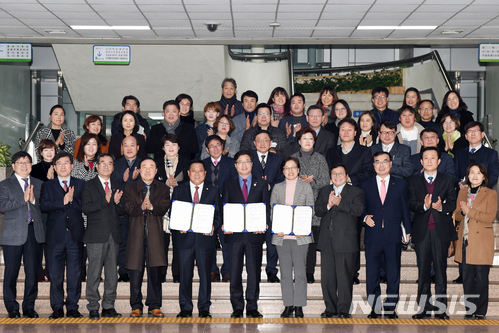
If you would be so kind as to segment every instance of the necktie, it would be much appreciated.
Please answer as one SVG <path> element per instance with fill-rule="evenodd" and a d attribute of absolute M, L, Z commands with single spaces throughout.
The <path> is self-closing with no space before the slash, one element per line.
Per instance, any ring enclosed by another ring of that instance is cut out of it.
<path fill-rule="evenodd" d="M 262 155 L 261 158 L 261 164 L 263 169 L 265 169 L 266 164 L 265 159 L 265 155 Z"/>
<path fill-rule="evenodd" d="M 433 182 L 433 177 L 428 177 L 429 183 L 431 186 Z"/>
<path fill-rule="evenodd" d="M 146 185 L 146 190 L 147 188 L 146 192 L 146 196 L 150 196 L 151 186 L 152 185 Z"/>
<path fill-rule="evenodd" d="M 28 222 L 29 224 L 32 220 L 32 217 L 31 212 L 29 208 L 29 204 L 28 206 Z M 24 182 L 25 182 L 24 185 L 24 190 L 25 192 L 28 186 L 28 178 L 23 178 Z"/>
<path fill-rule="evenodd" d="M 242 190 L 243 196 L 245 200 L 245 202 L 246 202 L 248 198 L 248 194 L 247 179 L 243 179 L 244 185 L 243 183 Z"/>
<path fill-rule="evenodd" d="M 199 194 L 198 192 L 199 186 L 195 186 L 195 190 L 193 202 L 194 203 L 196 204 L 199 203 Z"/>
<path fill-rule="evenodd" d="M 64 191 L 67 192 L 68 190 L 67 182 L 68 181 L 64 180 L 62 181 L 64 185 L 63 186 Z"/>
<path fill-rule="evenodd" d="M 474 148 L 471 149 L 471 154 L 474 154 L 476 151 L 476 149 Z"/>
<path fill-rule="evenodd" d="M 107 194 L 110 190 L 109 185 L 108 187 L 109 182 L 104 182 L 105 188 L 105 193 Z"/>
<path fill-rule="evenodd" d="M 215 167 L 216 166 L 218 165 L 218 161 L 215 160 L 214 163 Z"/>
<path fill-rule="evenodd" d="M 386 197 L 386 180 L 381 180 L 381 181 L 380 198 L 383 205 Z"/>

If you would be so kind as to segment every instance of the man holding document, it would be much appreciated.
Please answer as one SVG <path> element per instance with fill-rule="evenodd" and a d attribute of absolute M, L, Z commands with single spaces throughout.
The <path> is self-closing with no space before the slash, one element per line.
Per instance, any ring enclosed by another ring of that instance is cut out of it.
<path fill-rule="evenodd" d="M 244 256 L 246 256 L 247 284 L 246 295 L 246 313 L 247 317 L 259 318 L 263 317 L 258 310 L 259 285 L 261 277 L 262 247 L 265 237 L 265 230 L 269 227 L 270 217 L 270 195 L 268 183 L 265 179 L 252 177 L 252 152 L 241 150 L 234 156 L 235 166 L 238 176 L 225 181 L 223 189 L 222 201 L 224 205 L 223 216 L 225 239 L 228 245 L 230 260 L 230 298 L 233 309 L 232 318 L 241 318 L 243 314 L 244 304 L 242 278 L 242 271 L 244 263 Z"/>
<path fill-rule="evenodd" d="M 175 245 L 178 251 L 180 268 L 179 300 L 181 312 L 176 316 L 180 318 L 191 317 L 193 309 L 192 291 L 194 260 L 197 266 L 200 284 L 197 305 L 200 318 L 211 318 L 210 310 L 211 300 L 211 269 L 213 257 L 213 253 L 216 249 L 214 231 L 221 227 L 219 203 L 220 199 L 218 188 L 205 181 L 206 173 L 205 166 L 201 160 L 192 160 L 188 170 L 189 182 L 182 183 L 174 189 L 172 196 L 173 202 L 171 212 L 170 227 L 176 235 L 176 241 Z M 185 208 L 180 204 L 190 203 Z"/>

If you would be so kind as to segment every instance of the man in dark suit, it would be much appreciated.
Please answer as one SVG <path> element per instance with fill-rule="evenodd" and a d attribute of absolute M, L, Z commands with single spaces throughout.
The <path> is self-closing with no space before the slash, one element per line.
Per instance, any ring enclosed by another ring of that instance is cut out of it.
<path fill-rule="evenodd" d="M 111 180 L 117 183 L 117 188 L 124 189 L 126 185 L 140 178 L 139 169 L 141 159 L 138 155 L 139 148 L 137 140 L 134 136 L 131 135 L 124 138 L 122 142 L 123 156 L 114 162 L 114 170 L 111 176 Z M 130 282 L 129 271 L 125 268 L 126 258 L 126 250 L 129 228 L 129 221 L 128 216 L 124 210 L 120 216 L 120 225 L 122 240 L 119 251 L 118 260 L 118 273 L 119 275 L 118 282 Z"/>
<path fill-rule="evenodd" d="M 99 306 L 100 294 L 98 289 L 103 268 L 104 266 L 104 292 L 102 304 L 102 317 L 121 317 L 121 314 L 117 313 L 114 306 L 116 298 L 117 282 L 117 266 L 119 250 L 119 245 L 122 241 L 119 215 L 124 213 L 124 202 L 121 198 L 123 193 L 117 182 L 110 179 L 114 168 L 114 157 L 109 154 L 101 154 L 97 159 L 96 167 L 98 176 L 84 184 L 82 192 L 82 212 L 87 215 L 87 226 L 83 239 L 87 249 L 88 267 L 86 289 L 87 307 L 90 319 L 99 319 Z"/>
<path fill-rule="evenodd" d="M 252 173 L 253 177 L 258 178 L 264 178 L 270 184 L 270 190 L 271 192 L 275 184 L 284 181 L 284 176 L 281 170 L 282 156 L 269 151 L 272 144 L 272 140 L 268 131 L 264 130 L 260 130 L 255 134 L 254 144 L 257 150 L 256 152 L 253 152 L 253 160 L 255 163 L 253 164 Z M 277 275 L 278 271 L 277 266 L 278 257 L 276 247 L 272 243 L 272 235 L 271 230 L 267 230 L 266 235 L 266 243 L 267 249 L 266 253 L 267 259 L 266 274 L 267 272 L 268 282 L 273 283 L 281 282 Z"/>
<path fill-rule="evenodd" d="M 431 128 L 426 128 L 420 133 L 421 143 L 421 147 L 437 147 L 439 140 L 437 131 Z M 438 172 L 446 174 L 450 176 L 454 179 L 454 164 L 453 159 L 448 153 L 444 153 L 440 155 L 441 161 L 438 166 Z M 411 156 L 413 167 L 414 175 L 420 174 L 424 171 L 423 167 L 421 163 L 421 154 L 415 154 Z"/>
<path fill-rule="evenodd" d="M 45 233 L 40 208 L 40 193 L 43 182 L 29 176 L 32 168 L 32 158 L 28 153 L 21 151 L 14 154 L 11 159 L 14 175 L 0 182 L 0 211 L 4 213 L 4 217 L 0 242 L 3 247 L 4 260 L 5 264 L 4 270 L 3 293 L 4 302 L 9 318 L 20 318 L 19 305 L 16 299 L 17 292 L 16 285 L 22 260 L 24 264 L 25 277 L 23 302 L 22 306 L 23 317 L 32 318 L 39 318 L 38 314 L 34 309 L 38 291 L 37 267 L 38 268 L 41 249 L 41 243 L 45 243 Z"/>
<path fill-rule="evenodd" d="M 491 188 L 497 183 L 499 174 L 499 169 L 498 152 L 492 149 L 482 146 L 482 140 L 485 136 L 483 123 L 474 121 L 469 123 L 465 127 L 465 136 L 469 143 L 468 147 L 456 151 L 454 159 L 456 181 L 461 189 L 463 187 L 466 170 L 471 162 L 482 163 L 489 172 L 489 180 L 488 187 Z"/>
<path fill-rule="evenodd" d="M 246 294 L 246 317 L 261 318 L 262 316 L 258 309 L 259 288 L 262 258 L 262 246 L 265 239 L 265 232 L 245 233 L 232 233 L 227 232 L 225 235 L 229 250 L 231 267 L 230 294 L 230 298 L 233 310 L 230 318 L 239 318 L 243 316 L 244 303 L 242 279 L 242 271 L 244 263 L 244 257 L 246 257 L 247 285 Z M 234 157 L 236 170 L 238 174 L 235 178 L 225 181 L 222 198 L 222 203 L 266 203 L 266 209 L 267 229 L 271 229 L 270 222 L 270 195 L 269 186 L 266 180 L 261 178 L 253 177 L 251 173 L 252 169 L 252 153 L 249 151 L 240 151 Z M 228 219 L 231 217 L 225 216 L 224 219 Z"/>
<path fill-rule="evenodd" d="M 400 279 L 402 230 L 401 220 L 408 236 L 403 242 L 409 242 L 411 231 L 411 224 L 408 203 L 407 183 L 403 180 L 390 175 L 392 164 L 390 153 L 380 151 L 374 154 L 374 168 L 377 175 L 364 181 L 361 186 L 364 192 L 365 204 L 364 216 L 363 220 L 366 226 L 365 233 L 366 279 L 367 294 L 372 310 L 367 318 L 377 318 L 381 315 L 380 282 L 380 264 L 382 256 L 386 259 L 387 275 L 387 298 L 384 305 L 385 317 L 392 319 L 398 318 L 395 310 L 398 299 Z"/>
<path fill-rule="evenodd" d="M 163 105 L 163 111 L 164 119 L 162 123 L 152 126 L 151 130 L 146 143 L 146 152 L 154 154 L 154 160 L 161 160 L 165 154 L 163 150 L 162 139 L 167 133 L 171 133 L 177 135 L 179 142 L 180 150 L 178 151 L 190 154 L 192 159 L 198 152 L 199 148 L 196 132 L 193 125 L 190 123 L 180 121 L 180 105 L 174 100 L 168 100 Z"/>
<path fill-rule="evenodd" d="M 353 282 L 359 248 L 358 229 L 358 221 L 364 210 L 364 193 L 360 188 L 347 184 L 348 174 L 347 167 L 343 164 L 332 165 L 331 176 L 332 185 L 325 186 L 320 191 L 314 207 L 317 216 L 322 217 L 317 248 L 321 252 L 321 256 L 329 259 L 322 262 L 321 279 L 321 284 L 326 310 L 320 315 L 324 318 L 329 318 L 338 315 L 342 318 L 349 318 L 353 292 Z"/>
<path fill-rule="evenodd" d="M 217 135 L 211 135 L 205 141 L 205 148 L 210 156 L 203 160 L 206 172 L 206 182 L 213 185 L 219 189 L 220 197 L 223 190 L 223 184 L 225 180 L 234 178 L 237 174 L 233 159 L 227 156 L 222 154 L 223 150 L 223 146 L 221 138 Z M 214 251 L 213 256 L 213 262 L 211 270 L 211 282 L 220 281 L 220 274 L 221 272 L 223 282 L 230 282 L 230 264 L 229 260 L 228 247 L 225 241 L 225 237 L 222 229 L 219 228 L 214 231 L 218 236 L 222 250 L 223 262 L 221 269 L 218 268 L 216 260 L 218 252 Z"/>
<path fill-rule="evenodd" d="M 411 154 L 410 147 L 399 143 L 396 139 L 396 127 L 395 123 L 389 120 L 384 120 L 381 124 L 379 132 L 380 143 L 371 145 L 371 151 L 373 155 L 378 151 L 388 152 L 391 156 L 392 166 L 390 174 L 395 177 L 404 179 L 410 177 L 413 172 L 413 168 L 411 160 Z"/>
<path fill-rule="evenodd" d="M 412 227 L 412 236 L 418 260 L 418 302 L 421 312 L 413 316 L 414 319 L 431 318 L 431 312 L 435 311 L 435 317 L 441 319 L 450 319 L 446 312 L 447 298 L 440 295 L 447 295 L 447 257 L 450 241 L 457 240 L 457 236 L 452 219 L 452 214 L 456 206 L 456 193 L 452 177 L 437 171 L 440 160 L 440 151 L 435 147 L 424 147 L 420 153 L 424 172 L 414 176 L 408 180 L 409 194 L 409 209 L 414 212 Z M 435 273 L 435 294 L 440 296 L 435 300 L 445 307 L 437 307 L 430 303 L 431 291 L 430 267 L 433 262 Z"/>
<path fill-rule="evenodd" d="M 43 183 L 40 200 L 40 205 L 42 212 L 48 213 L 46 235 L 47 260 L 50 267 L 50 299 L 53 312 L 49 318 L 56 319 L 64 317 L 63 305 L 66 304 L 66 317 L 78 318 L 82 316 L 78 309 L 78 304 L 81 294 L 81 271 L 82 263 L 84 224 L 82 214 L 81 197 L 84 181 L 70 176 L 73 166 L 73 156 L 65 152 L 59 152 L 53 160 L 58 177 Z M 67 296 L 65 301 L 63 286 L 65 269 L 66 271 Z"/>
<path fill-rule="evenodd" d="M 392 110 L 387 107 L 389 100 L 389 90 L 385 87 L 377 87 L 372 90 L 372 102 L 375 107 L 371 110 L 376 116 L 379 125 L 385 120 L 393 121 L 396 125 L 400 122 L 398 114 L 396 111 Z"/>
<path fill-rule="evenodd" d="M 171 230 L 176 236 L 176 245 L 179 257 L 180 267 L 179 301 L 181 312 L 176 316 L 179 318 L 191 317 L 193 309 L 192 296 L 192 289 L 194 260 L 198 269 L 199 283 L 199 288 L 197 304 L 200 318 L 211 318 L 210 310 L 211 302 L 211 271 L 213 254 L 216 250 L 215 238 L 214 231 L 219 229 L 221 224 L 220 217 L 220 197 L 218 188 L 205 181 L 206 173 L 204 165 L 201 160 L 192 160 L 188 172 L 189 182 L 181 184 L 174 189 L 172 196 L 172 200 L 212 205 L 216 206 L 213 221 L 205 221 L 213 223 L 212 232 L 208 234 Z"/>

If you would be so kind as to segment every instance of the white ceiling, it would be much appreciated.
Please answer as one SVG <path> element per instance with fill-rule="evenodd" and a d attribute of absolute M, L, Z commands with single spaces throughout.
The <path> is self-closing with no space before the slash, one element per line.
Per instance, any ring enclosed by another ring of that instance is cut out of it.
<path fill-rule="evenodd" d="M 263 42 L 267 44 L 290 43 L 375 43 L 470 43 L 499 41 L 499 0 L 300 0 L 0 0 L 0 41 L 50 42 L 72 42 L 81 43 L 105 39 L 116 41 L 160 44 L 169 43 L 216 43 L 233 44 Z M 70 25 L 150 25 L 151 31 L 71 30 Z M 437 25 L 436 30 L 355 30 L 360 25 Z M 209 32 L 204 24 L 208 20 L 222 23 L 216 32 Z M 457 30 L 462 32 L 454 35 L 442 34 L 443 30 Z M 275 21 L 282 25 L 272 29 L 268 24 Z M 65 34 L 53 34 L 46 31 L 62 30 Z"/>

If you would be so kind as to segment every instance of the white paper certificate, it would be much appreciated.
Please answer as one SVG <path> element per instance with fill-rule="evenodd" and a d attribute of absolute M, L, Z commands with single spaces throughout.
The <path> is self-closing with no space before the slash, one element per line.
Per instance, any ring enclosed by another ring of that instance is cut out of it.
<path fill-rule="evenodd" d="M 193 203 L 174 200 L 171 207 L 170 224 L 170 229 L 175 230 L 183 231 L 187 231 L 190 229 Z"/>
<path fill-rule="evenodd" d="M 215 210 L 215 206 L 207 204 L 196 204 L 194 207 L 194 211 L 192 221 L 192 232 L 206 234 L 211 234 L 213 230 L 213 222 Z"/>
<path fill-rule="evenodd" d="M 246 205 L 246 232 L 252 232 L 265 231 L 267 228 L 266 211 L 266 207 L 265 203 L 251 203 Z"/>
<path fill-rule="evenodd" d="M 293 231 L 295 235 L 308 236 L 311 232 L 311 226 L 312 222 L 313 210 L 311 206 L 296 206 L 294 210 L 294 222 Z"/>
<path fill-rule="evenodd" d="M 277 204 L 273 206 L 272 225 L 272 232 L 278 234 L 282 232 L 283 233 L 288 235 L 291 234 L 292 230 L 293 211 L 293 207 L 291 206 Z"/>
<path fill-rule="evenodd" d="M 244 231 L 244 204 L 238 203 L 225 203 L 223 207 L 223 224 L 225 232 L 236 232 L 240 233 Z"/>

